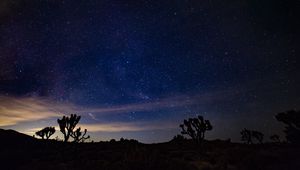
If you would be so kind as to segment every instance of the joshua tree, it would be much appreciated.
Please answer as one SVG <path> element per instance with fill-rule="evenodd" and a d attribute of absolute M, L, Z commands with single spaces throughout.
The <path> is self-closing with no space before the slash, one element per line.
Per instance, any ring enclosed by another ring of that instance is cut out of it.
<path fill-rule="evenodd" d="M 276 143 L 280 143 L 280 137 L 278 135 L 274 134 L 275 135 L 270 136 L 270 139 Z"/>
<path fill-rule="evenodd" d="M 84 142 L 85 140 L 90 138 L 89 134 L 88 136 L 85 136 L 87 131 L 87 130 L 86 128 L 82 134 L 81 129 L 80 127 L 78 128 L 72 133 L 70 135 L 74 140 L 74 142 Z"/>
<path fill-rule="evenodd" d="M 261 145 L 263 142 L 263 140 L 264 134 L 258 131 L 251 131 L 252 138 L 253 136 L 256 140 L 257 138 L 257 140 Z"/>
<path fill-rule="evenodd" d="M 251 131 L 245 128 L 240 132 L 241 134 L 241 140 L 247 143 L 248 144 L 252 144 L 253 143 L 252 140 L 252 136 Z"/>
<path fill-rule="evenodd" d="M 212 129 L 213 128 L 209 120 L 204 120 L 202 116 L 198 116 L 197 118 L 189 118 L 188 120 L 184 120 L 184 123 L 180 125 L 181 129 L 182 129 L 181 134 L 185 135 L 189 135 L 194 141 L 199 142 L 203 141 L 205 136 L 205 132 Z"/>
<path fill-rule="evenodd" d="M 43 139 L 49 139 L 55 132 L 55 127 L 47 127 L 43 128 L 44 129 L 38 131 L 35 133 L 36 135 L 41 137 Z"/>
<path fill-rule="evenodd" d="M 275 117 L 278 121 L 282 122 L 287 125 L 285 128 L 284 132 L 286 133 L 286 137 L 287 141 L 288 141 L 295 144 L 299 144 L 300 142 L 300 111 L 291 110 L 291 111 L 284 112 L 282 113 L 278 113 Z"/>
<path fill-rule="evenodd" d="M 81 118 L 81 116 L 77 116 L 76 114 L 71 114 L 71 116 L 69 117 L 65 116 L 64 115 L 62 119 L 58 119 L 57 121 L 59 125 L 60 129 L 64 136 L 64 142 L 66 142 L 68 141 L 70 136 L 74 139 L 74 142 L 79 142 L 89 138 L 89 136 L 85 137 L 87 131 L 86 128 L 84 132 L 82 135 L 81 128 L 79 128 L 74 131 L 75 128 Z"/>

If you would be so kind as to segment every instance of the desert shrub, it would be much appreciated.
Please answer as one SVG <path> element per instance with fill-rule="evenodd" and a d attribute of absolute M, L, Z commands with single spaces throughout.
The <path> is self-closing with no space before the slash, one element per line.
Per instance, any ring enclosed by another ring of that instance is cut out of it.
<path fill-rule="evenodd" d="M 258 143 L 262 144 L 264 136 L 264 134 L 258 131 L 254 130 L 249 130 L 245 128 L 240 132 L 241 136 L 241 141 L 243 141 L 247 144 L 253 144 L 253 138 L 257 140 Z"/>
<path fill-rule="evenodd" d="M 254 138 L 261 144 L 263 143 L 264 134 L 258 131 L 253 130 L 252 132 L 251 130 L 251 134 L 253 137 Z"/>
<path fill-rule="evenodd" d="M 48 139 L 54 134 L 56 130 L 55 131 L 55 127 L 47 127 L 43 128 L 43 129 L 36 132 L 35 134 L 43 139 Z"/>
<path fill-rule="evenodd" d="M 253 142 L 252 143 L 252 138 L 251 131 L 245 128 L 240 132 L 241 136 L 241 141 L 243 141 L 248 144 L 252 144 Z"/>
<path fill-rule="evenodd" d="M 179 135 L 174 136 L 172 140 L 170 141 L 177 144 L 181 144 L 185 142 L 184 141 L 188 140 L 182 135 L 177 134 Z"/>
<path fill-rule="evenodd" d="M 282 122 L 287 125 L 286 126 L 284 132 L 285 132 L 287 141 L 291 143 L 298 144 L 300 143 L 300 111 L 291 110 L 286 112 L 278 113 L 275 117 L 278 121 Z"/>
<path fill-rule="evenodd" d="M 274 134 L 275 135 L 270 136 L 270 138 L 273 142 L 278 143 L 280 143 L 280 137 L 278 135 Z"/>
<path fill-rule="evenodd" d="M 211 130 L 213 128 L 209 120 L 204 120 L 202 116 L 198 116 L 197 118 L 189 118 L 188 120 L 184 120 L 183 124 L 180 125 L 181 129 L 182 129 L 181 134 L 190 136 L 192 139 L 198 143 L 204 140 L 205 136 L 205 132 Z"/>

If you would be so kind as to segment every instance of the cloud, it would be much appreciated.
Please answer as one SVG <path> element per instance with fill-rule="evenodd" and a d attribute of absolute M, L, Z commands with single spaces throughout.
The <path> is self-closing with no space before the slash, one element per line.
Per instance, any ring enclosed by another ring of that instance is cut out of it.
<path fill-rule="evenodd" d="M 143 111 L 152 111 L 156 110 L 165 109 L 179 108 L 191 106 L 200 105 L 210 104 L 217 101 L 231 98 L 232 94 L 231 93 L 226 91 L 225 91 L 220 92 L 208 93 L 203 94 L 185 95 L 175 95 L 170 97 L 166 97 L 156 100 L 148 100 L 147 102 L 141 103 L 134 103 L 122 105 L 116 105 L 108 107 L 85 108 L 77 108 L 77 113 L 94 113 L 93 115 L 97 114 L 98 115 L 108 114 L 121 113 L 125 113 Z"/>
<path fill-rule="evenodd" d="M 173 122 L 170 122 L 161 121 L 157 122 L 117 122 L 109 123 L 89 124 L 81 124 L 80 126 L 84 129 L 88 129 L 88 131 L 93 132 L 121 132 L 138 131 L 155 130 L 159 130 L 172 129 L 178 125 Z"/>
<path fill-rule="evenodd" d="M 83 121 L 80 122 L 77 127 L 88 130 L 94 139 L 99 139 L 103 140 L 103 138 L 96 135 L 97 133 L 119 135 L 124 136 L 124 134 L 139 134 L 139 132 L 158 132 L 164 134 L 168 133 L 177 129 L 182 120 L 183 115 L 175 114 L 179 116 L 172 117 L 168 117 L 168 119 L 158 120 L 117 121 L 106 121 L 108 120 L 106 116 L 124 114 L 128 114 L 132 112 L 141 112 L 148 111 L 151 113 L 164 110 L 167 112 L 182 113 L 182 110 L 188 109 L 196 111 L 197 108 L 204 108 L 209 105 L 213 106 L 217 103 L 225 102 L 231 99 L 238 94 L 229 89 L 228 90 L 209 92 L 203 94 L 195 93 L 193 95 L 189 94 L 169 96 L 155 100 L 147 100 L 147 102 L 141 103 L 134 103 L 122 105 L 88 107 L 84 107 L 67 102 L 58 102 L 53 99 L 33 96 L 29 97 L 18 97 L 0 96 L 0 128 L 7 128 L 14 129 L 29 135 L 34 135 L 36 131 L 40 130 L 46 126 L 55 126 L 56 130 L 57 130 L 54 136 L 62 137 L 55 119 L 56 119 L 68 114 L 75 113 L 83 117 Z M 102 115 L 105 119 L 101 119 Z M 143 139 L 136 136 L 136 138 Z M 104 137 L 105 139 L 111 137 Z"/>
<path fill-rule="evenodd" d="M 21 122 L 28 121 L 33 121 L 50 118 L 53 117 L 57 117 L 61 116 L 58 111 L 59 109 L 55 107 L 51 107 L 55 105 L 54 104 L 49 102 L 42 99 L 36 100 L 38 99 L 32 98 L 21 98 L 5 97 L 1 96 L 0 99 L 0 127 L 3 126 L 8 126 L 17 124 Z"/>
<path fill-rule="evenodd" d="M 173 122 L 158 121 L 154 122 L 146 121 L 141 121 L 139 122 L 112 122 L 108 123 L 102 122 L 104 123 L 84 124 L 78 124 L 77 127 L 81 127 L 81 129 L 87 129 L 89 133 L 90 132 L 132 132 L 141 131 L 158 130 L 162 130 L 178 128 L 176 127 L 179 125 Z M 34 127 L 36 128 L 31 128 L 23 130 L 22 132 L 29 134 L 33 134 L 37 131 L 42 129 L 44 127 Z M 60 128 L 57 126 L 55 126 L 55 129 L 57 130 Z"/>
<path fill-rule="evenodd" d="M 65 114 L 75 113 L 83 116 L 87 116 L 94 120 L 98 120 L 97 117 L 103 115 L 111 114 L 126 113 L 134 111 L 147 111 L 161 109 L 179 107 L 191 104 L 189 101 L 180 101 L 176 100 L 168 101 L 171 99 L 164 99 L 146 103 L 131 104 L 125 105 L 117 105 L 109 107 L 99 107 L 85 108 L 75 105 L 71 103 L 59 103 L 52 100 L 39 97 L 14 97 L 0 96 L 0 126 L 8 126 L 15 125 L 22 122 L 27 122 L 60 117 Z"/>
<path fill-rule="evenodd" d="M 16 97 L 0 96 L 0 127 L 16 125 L 23 122 L 30 122 L 40 120 L 45 120 L 51 118 L 56 118 L 73 113 L 88 117 L 98 122 L 98 118 L 105 115 L 118 114 L 122 113 L 124 114 L 132 112 L 147 111 L 151 111 L 167 109 L 173 109 L 196 106 L 197 105 L 208 105 L 214 103 L 219 100 L 224 100 L 224 96 L 227 100 L 229 95 L 227 92 L 216 92 L 214 93 L 201 94 L 191 95 L 177 95 L 156 100 L 149 101 L 144 103 L 136 103 L 121 105 L 108 106 L 88 107 L 89 108 L 76 105 L 71 103 L 65 102 L 57 102 L 49 98 L 33 97 Z M 112 129 L 114 127 L 109 127 Z"/>

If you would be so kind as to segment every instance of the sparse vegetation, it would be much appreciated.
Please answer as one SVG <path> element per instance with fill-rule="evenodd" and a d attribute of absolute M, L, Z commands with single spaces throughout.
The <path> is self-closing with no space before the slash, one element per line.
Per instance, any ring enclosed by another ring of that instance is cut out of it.
<path fill-rule="evenodd" d="M 266 169 L 278 170 L 285 169 L 299 169 L 300 163 L 298 155 L 300 148 L 289 145 L 282 147 L 282 145 L 270 144 L 263 147 L 250 147 L 247 145 L 218 140 L 212 141 L 203 141 L 201 147 L 190 139 L 185 140 L 181 145 L 171 142 L 156 144 L 146 144 L 136 143 L 130 140 L 125 139 L 121 141 L 86 143 L 82 144 L 76 143 L 69 143 L 53 140 L 48 141 L 40 140 L 21 134 L 8 132 L 2 135 L 3 132 L 0 129 L 0 137 L 5 136 L 7 140 L 0 140 L 2 148 L 0 154 L 0 161 L 2 169 L 10 169 L 35 170 L 42 169 L 49 170 L 54 169 L 61 170 L 70 169 L 74 170 L 89 169 L 98 169 L 115 170 L 119 169 L 132 170 L 155 170 L 199 170 L 203 169 L 222 170 L 228 169 L 235 170 Z"/>
<path fill-rule="evenodd" d="M 174 136 L 172 140 L 170 141 L 178 144 L 180 144 L 184 143 L 187 139 L 182 135 L 177 134 L 179 135 Z"/>
<path fill-rule="evenodd" d="M 82 134 L 81 129 L 80 127 L 75 130 L 74 130 L 76 126 L 79 122 L 81 118 L 81 116 L 77 116 L 76 114 L 71 114 L 70 117 L 66 116 L 63 116 L 63 118 L 57 120 L 57 121 L 59 125 L 61 133 L 62 132 L 64 136 L 64 141 L 67 142 L 71 136 L 74 139 L 73 142 L 82 142 L 87 139 L 91 137 L 89 136 L 85 136 L 87 132 L 87 130 L 86 128 Z"/>
<path fill-rule="evenodd" d="M 280 143 L 280 137 L 278 135 L 274 134 L 275 135 L 270 136 L 270 138 L 273 142 L 278 143 Z"/>
<path fill-rule="evenodd" d="M 254 130 L 249 130 L 245 128 L 240 132 L 241 136 L 241 141 L 245 142 L 247 144 L 253 144 L 253 139 L 256 139 L 258 143 L 262 144 L 263 142 L 264 134 L 258 131 Z"/>
<path fill-rule="evenodd" d="M 56 130 L 55 131 L 55 127 L 47 127 L 43 128 L 43 129 L 36 132 L 35 134 L 43 139 L 48 139 L 54 134 Z"/>
<path fill-rule="evenodd" d="M 171 169 L 198 170 L 196 169 L 243 169 L 247 170 L 254 169 L 273 169 L 277 170 L 286 169 L 299 169 L 300 165 L 300 161 L 297 155 L 300 148 L 288 143 L 278 145 L 280 140 L 278 135 L 273 135 L 269 138 L 276 143 L 267 143 L 264 145 L 249 145 L 233 143 L 229 140 L 224 140 L 206 141 L 204 133 L 213 128 L 209 120 L 205 120 L 200 116 L 186 120 L 180 126 L 182 130 L 182 135 L 177 135 L 169 142 L 165 143 L 145 145 L 133 139 L 127 139 L 122 137 L 118 142 L 114 138 L 108 142 L 93 142 L 82 144 L 77 144 L 84 141 L 90 137 L 86 135 L 87 131 L 86 129 L 82 132 L 80 127 L 75 129 L 81 117 L 73 114 L 69 117 L 65 116 L 58 120 L 61 130 L 65 137 L 63 142 L 56 137 L 56 140 L 50 140 L 46 142 L 42 140 L 38 140 L 25 135 L 20 135 L 16 132 L 11 135 L 6 134 L 3 136 L 13 136 L 14 142 L 5 142 L 6 147 L 2 151 L 3 155 L 0 154 L 0 160 L 7 162 L 13 159 L 8 155 L 17 155 L 19 154 L 10 154 L 16 152 L 25 145 L 24 155 L 19 155 L 18 159 L 25 159 L 22 165 L 16 164 L 9 168 L 14 169 L 22 168 L 23 169 L 63 169 L 91 169 L 95 168 L 113 170 L 121 168 L 133 170 L 144 169 L 142 170 L 162 169 L 166 170 Z M 258 143 L 263 144 L 264 134 L 258 131 L 244 128 L 241 132 L 241 140 L 248 144 Z M 54 127 L 47 127 L 35 133 L 43 139 L 48 139 L 55 131 Z M 69 138 L 73 138 L 74 144 L 66 143 Z M 280 120 L 287 122 L 283 115 Z M 184 138 L 184 135 L 189 135 L 191 139 Z M 54 161 L 56 164 L 49 164 L 49 161 Z M 203 147 L 198 146 L 199 141 Z M 0 138 L 2 132 L 0 129 Z M 22 146 L 18 142 L 22 143 Z"/>
<path fill-rule="evenodd" d="M 116 141 L 115 139 L 112 139 L 108 142 L 113 143 L 117 142 Z"/>
<path fill-rule="evenodd" d="M 252 144 L 253 142 L 252 143 L 252 138 L 251 131 L 245 128 L 240 132 L 241 136 L 241 141 L 243 141 L 247 144 Z"/>
<path fill-rule="evenodd" d="M 90 138 L 89 134 L 88 136 L 86 136 L 87 130 L 86 128 L 82 134 L 81 129 L 80 127 L 78 128 L 72 133 L 70 135 L 74 140 L 74 142 L 83 142 L 88 139 Z"/>
<path fill-rule="evenodd" d="M 290 110 L 290 111 L 279 113 L 274 117 L 279 121 L 282 122 L 286 125 L 284 132 L 285 132 L 287 141 L 294 144 L 299 144 L 300 142 L 300 111 Z"/>
<path fill-rule="evenodd" d="M 184 120 L 184 123 L 180 125 L 181 129 L 182 129 L 181 134 L 190 136 L 195 142 L 199 143 L 204 140 L 205 136 L 205 132 L 211 130 L 213 128 L 209 120 L 203 120 L 205 119 L 201 116 L 196 117 L 198 118 L 189 118 L 188 120 Z"/>
<path fill-rule="evenodd" d="M 258 143 L 262 144 L 263 143 L 264 135 L 262 132 L 257 131 L 253 130 L 252 132 L 251 130 L 251 134 L 253 137 L 254 138 L 258 141 Z"/>

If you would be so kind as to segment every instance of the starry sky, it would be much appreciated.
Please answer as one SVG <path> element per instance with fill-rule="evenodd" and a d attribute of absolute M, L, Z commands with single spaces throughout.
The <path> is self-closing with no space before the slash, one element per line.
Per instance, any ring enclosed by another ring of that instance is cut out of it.
<path fill-rule="evenodd" d="M 225 139 L 230 138 L 235 141 L 239 141 L 239 133 L 242 127 L 262 131 L 267 136 L 275 133 L 280 134 L 283 126 L 273 118 L 276 113 L 292 109 L 299 109 L 300 100 L 299 79 L 300 70 L 299 61 L 299 16 L 300 0 L 231 0 L 227 1 L 219 0 L 100 0 L 0 0 L 0 128 L 13 129 L 32 135 L 35 131 L 47 126 L 57 126 L 56 119 L 74 113 L 82 116 L 80 127 L 87 128 L 94 141 L 124 138 L 133 138 L 146 143 L 167 141 L 180 132 L 179 124 L 186 118 L 202 115 L 211 121 L 214 129 L 206 134 L 209 139 Z"/>

